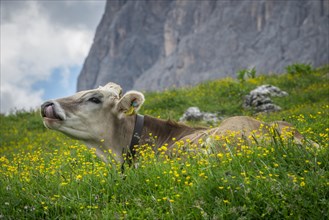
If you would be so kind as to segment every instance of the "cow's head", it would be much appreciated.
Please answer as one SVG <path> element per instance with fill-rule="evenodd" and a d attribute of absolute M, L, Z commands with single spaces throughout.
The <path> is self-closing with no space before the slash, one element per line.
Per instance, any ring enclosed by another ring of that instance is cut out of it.
<path fill-rule="evenodd" d="M 79 92 L 72 96 L 55 100 L 45 102 L 41 107 L 41 114 L 43 118 L 44 124 L 47 128 L 57 130 L 73 138 L 91 143 L 99 144 L 105 140 L 114 144 L 119 144 L 117 140 L 112 140 L 114 136 L 123 135 L 119 132 L 125 132 L 122 127 L 123 123 L 126 123 L 126 126 L 131 126 L 132 122 L 126 122 L 128 117 L 129 118 L 139 110 L 144 101 L 144 97 L 142 93 L 135 91 L 130 91 L 123 95 L 121 87 L 114 83 L 108 83 L 106 86 L 96 89 Z"/>

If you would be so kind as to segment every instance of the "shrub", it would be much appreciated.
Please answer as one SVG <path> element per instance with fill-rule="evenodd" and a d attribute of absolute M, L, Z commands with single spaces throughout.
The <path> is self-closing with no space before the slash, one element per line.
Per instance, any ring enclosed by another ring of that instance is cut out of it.
<path fill-rule="evenodd" d="M 244 82 L 246 77 L 248 78 L 252 78 L 252 79 L 256 77 L 256 70 L 254 66 L 253 68 L 247 69 L 243 69 L 237 72 L 237 77 L 240 82 Z"/>
<path fill-rule="evenodd" d="M 287 73 L 293 75 L 307 75 L 311 73 L 312 71 L 313 70 L 311 65 L 309 64 L 293 64 L 291 65 L 290 65 L 285 68 Z"/>

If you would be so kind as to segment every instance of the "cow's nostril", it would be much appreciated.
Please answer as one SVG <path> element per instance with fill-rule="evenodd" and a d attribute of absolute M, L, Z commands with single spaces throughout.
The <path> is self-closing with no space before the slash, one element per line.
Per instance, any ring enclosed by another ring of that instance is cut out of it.
<path fill-rule="evenodd" d="M 46 102 L 41 105 L 41 115 L 44 117 L 46 117 L 46 111 L 47 107 L 54 105 L 54 103 L 49 101 Z"/>

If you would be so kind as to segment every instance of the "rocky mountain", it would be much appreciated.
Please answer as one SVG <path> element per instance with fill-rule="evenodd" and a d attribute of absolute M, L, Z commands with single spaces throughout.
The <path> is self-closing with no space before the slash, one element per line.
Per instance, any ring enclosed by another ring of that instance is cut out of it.
<path fill-rule="evenodd" d="M 191 85 L 207 80 L 229 76 L 235 77 L 236 71 L 247 68 L 255 67 L 258 73 L 283 72 L 285 66 L 295 63 L 307 63 L 317 66 L 329 64 L 329 0 L 287 0 L 283 1 L 273 0 L 170 0 L 162 1 L 140 0 L 111 0 L 107 2 L 105 12 L 97 29 L 94 41 L 78 79 L 78 90 L 94 88 L 112 81 L 121 85 L 126 90 L 130 89 L 151 90 L 162 90 L 169 87 Z"/>

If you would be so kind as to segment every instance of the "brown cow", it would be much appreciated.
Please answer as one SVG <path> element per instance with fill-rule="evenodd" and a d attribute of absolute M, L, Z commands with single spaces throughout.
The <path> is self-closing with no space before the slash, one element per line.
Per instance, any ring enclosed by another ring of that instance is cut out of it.
<path fill-rule="evenodd" d="M 190 127 L 186 125 L 177 123 L 170 120 L 163 120 L 148 116 L 142 116 L 137 113 L 144 101 L 144 95 L 136 91 L 130 91 L 123 95 L 121 87 L 113 83 L 108 83 L 106 86 L 96 89 L 79 92 L 73 96 L 45 102 L 41 107 L 41 114 L 43 118 L 44 124 L 47 128 L 57 130 L 73 138 L 84 141 L 87 146 L 91 148 L 96 148 L 96 153 L 102 160 L 107 161 L 109 151 L 111 151 L 119 162 L 123 163 L 125 159 L 123 154 L 129 152 L 134 153 L 134 147 L 139 147 L 135 145 L 150 144 L 158 148 L 165 144 L 169 149 L 174 146 L 176 141 L 186 140 L 190 143 L 198 143 L 198 139 L 205 139 L 220 135 L 226 135 L 230 132 L 237 132 L 240 137 L 247 137 L 257 130 L 268 133 L 268 129 L 264 129 L 263 123 L 250 117 L 242 116 L 231 117 L 223 121 L 220 126 L 212 129 Z M 293 137 L 297 143 L 301 143 L 303 137 L 286 122 L 276 122 L 279 131 L 286 127 L 293 132 Z M 157 138 L 149 137 L 151 133 L 153 137 Z"/>

